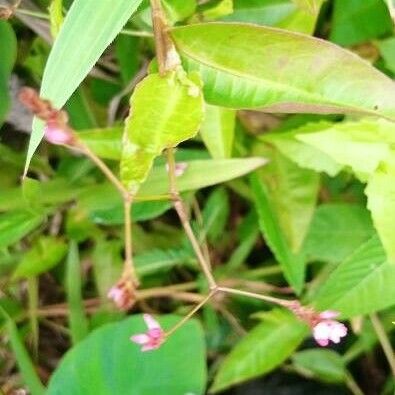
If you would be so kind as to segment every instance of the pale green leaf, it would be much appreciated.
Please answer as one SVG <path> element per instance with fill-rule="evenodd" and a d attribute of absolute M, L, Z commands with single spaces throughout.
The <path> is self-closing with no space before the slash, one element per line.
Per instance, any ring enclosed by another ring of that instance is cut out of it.
<path fill-rule="evenodd" d="M 107 47 L 113 40 L 139 5 L 142 0 L 121 0 L 115 1 L 75 0 L 70 8 L 52 49 L 45 68 L 40 93 L 42 97 L 51 101 L 56 108 L 61 108 L 84 79 Z M 35 118 L 28 149 L 25 172 L 29 166 L 31 159 L 43 136 L 43 122 Z"/>
<path fill-rule="evenodd" d="M 325 0 L 292 0 L 297 6 L 313 14 L 318 14 L 319 11 L 322 4 Z"/>
<path fill-rule="evenodd" d="M 320 311 L 329 309 L 341 312 L 341 317 L 346 318 L 371 313 L 388 307 L 395 304 L 395 265 L 387 261 L 386 254 L 378 237 L 374 236 L 370 240 L 363 244 L 350 256 L 337 267 L 318 291 L 314 304 Z"/>
<path fill-rule="evenodd" d="M 153 164 L 153 160 L 162 153 L 164 149 L 176 146 L 183 141 L 192 137 L 197 133 L 203 119 L 204 106 L 202 93 L 199 84 L 186 76 L 182 70 L 178 70 L 163 77 L 158 74 L 152 74 L 145 78 L 136 88 L 130 100 L 131 113 L 127 120 L 123 140 L 123 147 L 121 163 L 121 179 L 124 184 L 132 193 L 136 193 L 140 186 L 145 180 Z"/>
<path fill-rule="evenodd" d="M 351 169 L 361 180 L 366 181 L 370 175 L 374 173 L 380 163 L 388 159 L 391 155 L 391 148 L 395 142 L 394 127 L 395 123 L 380 119 L 368 119 L 360 121 L 336 123 L 319 131 L 305 134 L 301 133 L 296 134 L 297 139 L 315 148 L 331 157 L 336 162 L 340 165 Z"/>
<path fill-rule="evenodd" d="M 395 173 L 393 168 L 388 168 L 385 166 L 381 166 L 370 178 L 365 192 L 368 198 L 368 207 L 372 214 L 373 222 L 375 226 L 386 251 L 389 261 L 395 265 L 395 180 Z"/>
<path fill-rule="evenodd" d="M 51 269 L 61 261 L 66 254 L 67 250 L 67 246 L 62 240 L 49 236 L 42 236 L 24 256 L 13 274 L 14 279 L 36 276 Z"/>
<path fill-rule="evenodd" d="M 206 105 L 204 121 L 201 127 L 200 132 L 202 138 L 209 152 L 214 159 L 222 159 L 231 157 L 232 152 L 235 129 L 236 112 L 233 110 L 215 106 Z"/>
<path fill-rule="evenodd" d="M 172 29 L 172 36 L 188 70 L 199 70 L 203 79 L 205 98 L 209 103 L 233 108 L 248 108 L 274 112 L 363 113 L 374 114 L 395 120 L 395 83 L 370 65 L 353 54 L 328 42 L 300 34 L 274 28 L 230 23 L 213 23 L 209 24 L 198 24 Z"/>
<path fill-rule="evenodd" d="M 182 21 L 194 14 L 197 6 L 197 0 L 164 0 L 163 5 L 166 11 L 168 18 L 172 24 Z"/>
<path fill-rule="evenodd" d="M 332 126 L 332 123 L 326 122 L 318 122 L 302 126 L 290 132 L 278 133 L 270 133 L 260 137 L 263 141 L 268 142 L 276 147 L 281 153 L 301 167 L 313 170 L 317 172 L 324 172 L 331 176 L 335 176 L 342 170 L 343 166 L 338 163 L 327 154 L 301 141 L 298 137 L 299 134 L 304 136 L 304 134 L 312 133 L 324 130 Z"/>
<path fill-rule="evenodd" d="M 268 189 L 264 182 L 260 180 L 257 174 L 251 175 L 251 184 L 254 195 L 256 209 L 257 209 L 260 227 L 267 243 L 271 249 L 279 263 L 289 284 L 293 287 L 296 292 L 300 293 L 303 287 L 305 271 L 305 263 L 303 255 L 293 253 L 280 226 L 277 214 L 273 206 L 273 203 L 270 198 Z"/>
<path fill-rule="evenodd" d="M 303 250 L 309 259 L 331 262 L 340 262 L 349 256 L 356 249 L 362 244 L 372 237 L 375 232 L 369 212 L 365 207 L 351 204 L 336 203 L 320 205 L 316 211 L 304 244 Z"/>
<path fill-rule="evenodd" d="M 383 58 L 386 66 L 391 72 L 395 74 L 395 37 L 391 37 L 387 39 L 379 42 L 378 45 L 381 55 Z"/>
<path fill-rule="evenodd" d="M 184 395 L 189 394 L 204 395 L 206 380 L 206 360 L 204 338 L 204 334 L 197 320 L 190 320 L 167 339 L 165 343 L 157 350 L 149 352 L 141 352 L 140 347 L 129 340 L 131 335 L 145 332 L 146 328 L 142 315 L 136 315 L 117 323 L 106 325 L 94 331 L 85 339 L 67 353 L 50 379 L 47 395 L 86 395 L 111 394 L 134 395 Z M 172 316 L 159 317 L 159 321 L 164 330 L 168 330 L 179 321 L 182 317 Z"/>
<path fill-rule="evenodd" d="M 63 0 L 52 0 L 50 6 L 48 7 L 50 20 L 50 24 L 51 34 L 53 38 L 56 38 L 60 30 L 63 23 L 64 18 L 63 15 Z"/>
<path fill-rule="evenodd" d="M 222 363 L 213 383 L 212 391 L 218 392 L 228 387 L 258 376 L 265 374 L 271 371 L 282 364 L 295 350 L 300 344 L 308 333 L 308 329 L 306 325 L 289 312 L 278 310 L 271 312 L 268 321 L 260 323 L 239 342 L 232 350 Z"/>

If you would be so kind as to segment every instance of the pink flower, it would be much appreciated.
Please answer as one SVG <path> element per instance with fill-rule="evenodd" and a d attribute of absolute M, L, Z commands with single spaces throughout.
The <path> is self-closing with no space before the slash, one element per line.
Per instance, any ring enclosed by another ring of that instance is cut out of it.
<path fill-rule="evenodd" d="M 165 335 L 160 325 L 152 316 L 148 314 L 144 314 L 143 317 L 148 329 L 146 333 L 137 334 L 130 337 L 130 339 L 137 344 L 142 345 L 141 351 L 148 351 L 153 350 L 159 348 L 165 339 Z"/>
<path fill-rule="evenodd" d="M 333 319 L 340 315 L 336 312 L 328 310 L 323 312 L 318 315 L 318 323 L 314 325 L 313 330 L 313 335 L 315 339 L 319 345 L 324 347 L 329 345 L 330 341 L 336 344 L 340 342 L 341 338 L 347 336 L 347 329 L 345 325 Z"/>
<path fill-rule="evenodd" d="M 49 121 L 45 126 L 44 131 L 44 135 L 46 140 L 52 144 L 61 145 L 67 145 L 68 143 L 70 146 L 73 142 L 73 135 L 67 127 L 63 127 L 59 125 L 56 121 Z"/>

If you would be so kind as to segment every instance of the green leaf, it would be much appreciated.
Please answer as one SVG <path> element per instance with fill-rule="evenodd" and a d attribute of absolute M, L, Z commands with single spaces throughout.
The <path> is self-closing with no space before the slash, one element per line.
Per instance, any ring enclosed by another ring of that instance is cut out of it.
<path fill-rule="evenodd" d="M 154 394 L 161 395 L 182 395 L 189 394 L 203 395 L 206 381 L 206 361 L 203 331 L 196 320 L 189 321 L 179 329 L 157 350 L 149 352 L 141 352 L 139 347 L 128 339 L 133 334 L 145 332 L 146 328 L 141 315 L 136 315 L 118 323 L 106 325 L 93 332 L 83 341 L 68 352 L 51 378 L 47 393 L 49 395 L 96 395 L 101 394 L 148 395 Z M 165 330 L 169 329 L 181 319 L 175 316 L 164 316 L 158 319 Z M 184 362 L 187 355 L 188 363 Z"/>
<path fill-rule="evenodd" d="M 9 79 L 11 75 L 11 72 L 15 62 L 17 53 L 17 42 L 15 34 L 10 24 L 4 20 L 0 20 L 0 51 L 1 55 L 0 70 L 0 92 L 1 96 L 0 105 L 0 127 L 5 119 L 10 107 L 9 84 Z"/>
<path fill-rule="evenodd" d="M 360 0 L 335 0 L 331 32 L 330 37 L 331 41 L 344 46 L 349 46 L 359 44 L 386 34 L 390 34 L 393 30 L 393 24 L 387 6 L 383 0 L 365 0 L 361 2 Z"/>
<path fill-rule="evenodd" d="M 387 160 L 391 155 L 391 150 L 395 140 L 393 131 L 394 123 L 381 119 L 367 119 L 358 121 L 338 123 L 325 127 L 321 130 L 316 130 L 315 133 L 297 133 L 296 138 L 304 143 L 308 144 L 331 157 L 336 162 L 343 167 L 350 168 L 362 181 L 366 181 L 369 176 L 375 172 L 381 162 Z"/>
<path fill-rule="evenodd" d="M 48 236 L 42 236 L 24 256 L 13 274 L 13 278 L 16 279 L 35 276 L 50 270 L 59 263 L 64 257 L 67 251 L 67 247 L 63 241 L 54 237 Z"/>
<path fill-rule="evenodd" d="M 298 138 L 299 134 L 304 136 L 304 134 L 312 133 L 324 130 L 331 127 L 333 123 L 325 122 L 318 122 L 302 126 L 290 132 L 278 133 L 270 133 L 261 137 L 262 140 L 273 145 L 285 156 L 303 168 L 311 169 L 317 172 L 324 172 L 333 177 L 339 173 L 342 170 L 343 166 L 338 163 L 327 154 L 303 142 Z"/>
<path fill-rule="evenodd" d="M 334 351 L 323 349 L 312 349 L 308 350 L 304 350 L 297 353 L 292 356 L 292 361 L 296 369 L 304 373 L 309 377 L 312 377 L 328 383 L 340 383 L 344 382 L 347 376 L 347 372 L 344 361 L 340 355 Z"/>
<path fill-rule="evenodd" d="M 210 24 L 197 24 L 173 29 L 171 33 L 188 70 L 200 70 L 204 85 L 205 98 L 211 104 L 234 108 L 259 109 L 270 112 L 365 113 L 378 115 L 395 120 L 395 85 L 390 79 L 356 56 L 328 42 L 314 38 L 273 28 L 231 23 L 212 23 Z"/>
<path fill-rule="evenodd" d="M 197 5 L 197 0 L 164 0 L 163 5 L 166 11 L 168 18 L 172 24 L 182 21 L 189 17 L 193 15 L 196 9 Z"/>
<path fill-rule="evenodd" d="M 370 178 L 365 192 L 368 198 L 368 207 L 372 214 L 373 222 L 375 226 L 386 251 L 389 261 L 395 265 L 395 229 L 394 225 L 395 207 L 395 173 L 394 168 L 382 166 Z"/>
<path fill-rule="evenodd" d="M 388 262 L 382 245 L 378 237 L 374 236 L 370 240 L 363 244 L 350 256 L 339 265 L 331 274 L 328 279 L 318 291 L 314 304 L 320 311 L 329 309 L 341 312 L 343 318 L 353 317 L 358 315 L 367 314 L 384 309 L 395 304 L 395 288 L 393 285 L 395 282 L 395 265 Z"/>
<path fill-rule="evenodd" d="M 139 5 L 142 0 L 120 0 L 115 3 L 107 1 L 101 2 L 94 0 L 74 0 L 52 49 L 45 68 L 40 92 L 41 96 L 51 101 L 56 108 L 61 108 L 70 97 L 90 71 L 103 52 L 113 40 Z M 29 166 L 31 159 L 43 136 L 43 122 L 35 118 L 29 145 L 26 162 L 25 172 Z"/>
<path fill-rule="evenodd" d="M 14 322 L 0 306 L 0 311 L 4 316 L 6 320 L 6 326 L 10 341 L 12 349 L 17 361 L 18 366 L 22 376 L 23 380 L 27 386 L 30 391 L 32 395 L 44 395 L 45 391 L 45 388 L 41 382 L 35 369 L 32 361 L 21 339 L 16 326 Z"/>
<path fill-rule="evenodd" d="M 215 106 L 206 105 L 204 121 L 201 127 L 200 132 L 202 138 L 209 152 L 214 159 L 222 159 L 231 157 L 232 152 L 235 129 L 236 112 L 233 110 Z"/>
<path fill-rule="evenodd" d="M 228 387 L 267 373 L 279 366 L 290 356 L 301 343 L 307 334 L 308 330 L 307 326 L 290 313 L 280 310 L 276 310 L 266 315 L 267 321 L 259 324 L 240 341 L 232 350 L 222 363 L 214 381 L 213 387 L 210 389 L 214 392 L 218 392 Z"/>
<path fill-rule="evenodd" d="M 153 164 L 153 160 L 162 153 L 164 149 L 176 146 L 180 143 L 194 136 L 197 132 L 203 119 L 203 96 L 198 81 L 196 82 L 186 76 L 182 70 L 178 70 L 163 77 L 158 74 L 152 74 L 145 78 L 136 88 L 130 100 L 131 114 L 127 119 L 123 141 L 123 149 L 120 167 L 121 180 L 132 193 L 136 193 L 140 186 L 145 180 Z"/>
<path fill-rule="evenodd" d="M 292 0 L 297 6 L 313 14 L 318 14 L 320 8 L 322 4 L 325 0 Z"/>
<path fill-rule="evenodd" d="M 381 55 L 384 59 L 385 65 L 391 72 L 395 74 L 395 37 L 391 37 L 378 43 L 378 45 Z"/>
<path fill-rule="evenodd" d="M 63 23 L 64 18 L 63 15 L 63 0 L 52 0 L 50 5 L 48 8 L 49 12 L 50 22 L 51 34 L 53 38 L 56 38 L 60 30 Z"/>
<path fill-rule="evenodd" d="M 28 234 L 42 223 L 44 219 L 43 215 L 39 215 L 23 210 L 17 210 L 6 213 L 0 215 L 0 248 L 7 247 L 17 242 Z"/>
<path fill-rule="evenodd" d="M 74 241 L 70 241 L 69 250 L 67 260 L 66 283 L 67 301 L 69 308 L 69 322 L 71 334 L 72 344 L 75 345 L 86 337 L 88 333 L 88 322 L 85 313 L 83 301 L 81 293 L 81 287 L 82 283 L 81 278 L 81 268 L 77 243 Z"/>
<path fill-rule="evenodd" d="M 347 204 L 337 203 L 335 204 L 323 204 L 317 208 L 304 244 L 303 250 L 309 259 L 331 262 L 340 262 L 346 258 L 356 249 L 374 235 L 375 231 L 368 210 L 362 206 Z"/>
<path fill-rule="evenodd" d="M 102 158 L 107 159 L 118 160 L 121 158 L 122 146 L 122 141 L 123 127 L 110 127 L 112 128 L 96 129 L 84 130 L 78 132 L 78 138 L 85 144 L 97 155 Z"/>
<path fill-rule="evenodd" d="M 305 271 L 305 263 L 303 255 L 299 254 L 294 254 L 291 250 L 285 237 L 281 229 L 277 215 L 270 198 L 268 188 L 259 178 L 257 174 L 251 175 L 251 185 L 255 200 L 255 205 L 258 213 L 259 225 L 267 243 L 277 259 L 288 282 L 294 289 L 299 294 L 303 287 Z"/>
<path fill-rule="evenodd" d="M 285 157 L 277 150 L 266 148 L 262 153 L 269 158 L 269 164 L 259 172 L 265 181 L 282 231 L 292 252 L 296 254 L 300 251 L 303 242 L 310 225 L 314 212 L 316 204 L 319 186 L 319 174 L 310 170 L 301 168 Z"/>

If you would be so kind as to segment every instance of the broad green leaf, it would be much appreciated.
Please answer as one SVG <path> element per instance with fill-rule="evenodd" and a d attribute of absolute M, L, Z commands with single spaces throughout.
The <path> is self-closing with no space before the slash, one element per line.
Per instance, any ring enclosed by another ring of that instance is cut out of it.
<path fill-rule="evenodd" d="M 331 204 L 323 204 L 317 208 L 304 244 L 303 250 L 309 259 L 331 262 L 340 262 L 346 258 L 362 244 L 372 237 L 375 232 L 368 210 L 362 206 L 349 204 L 337 203 Z"/>
<path fill-rule="evenodd" d="M 292 356 L 292 361 L 296 369 L 307 375 L 325 382 L 332 383 L 340 383 L 344 382 L 347 376 L 347 372 L 344 361 L 341 356 L 334 351 L 323 349 L 310 349 L 298 352 Z"/>
<path fill-rule="evenodd" d="M 127 120 L 123 140 L 123 149 L 120 167 L 121 179 L 124 184 L 134 195 L 146 178 L 153 164 L 154 159 L 161 154 L 164 149 L 176 146 L 180 143 L 192 137 L 197 133 L 203 118 L 203 111 L 204 107 L 202 94 L 198 80 L 194 81 L 185 75 L 182 69 L 162 77 L 158 74 L 152 74 L 145 78 L 136 88 L 130 100 L 131 112 Z"/>
<path fill-rule="evenodd" d="M 250 157 L 252 158 L 240 159 L 204 160 L 194 160 L 187 162 L 187 167 L 183 175 L 177 177 L 177 187 L 180 192 L 191 191 L 228 181 L 247 174 L 266 164 L 266 159 Z M 87 210 L 104 210 L 110 208 L 114 208 L 117 204 L 121 205 L 121 199 L 119 194 L 115 193 L 112 185 L 107 183 L 100 185 L 96 185 L 88 188 L 81 192 L 79 196 L 82 207 Z M 142 197 L 169 193 L 168 174 L 164 166 L 154 168 L 147 180 L 142 186 L 137 196 Z"/>
<path fill-rule="evenodd" d="M 346 318 L 371 313 L 388 307 L 395 304 L 395 265 L 387 261 L 386 255 L 382 245 L 378 237 L 374 236 L 370 240 L 363 244 L 350 256 L 339 265 L 331 274 L 328 279 L 318 292 L 314 304 L 320 311 L 329 309 L 341 312 L 341 317 Z"/>
<path fill-rule="evenodd" d="M 200 132 L 202 138 L 209 152 L 214 159 L 222 159 L 231 157 L 232 152 L 235 129 L 236 112 L 233 110 L 215 106 L 206 105 L 204 121 L 201 127 Z"/>
<path fill-rule="evenodd" d="M 365 113 L 378 115 L 395 120 L 395 84 L 386 76 L 353 54 L 328 42 L 296 33 L 273 28 L 231 23 L 212 23 L 210 24 L 197 24 L 173 29 L 171 33 L 187 69 L 200 71 L 204 84 L 205 99 L 211 104 L 234 108 L 257 109 L 270 112 L 347 113 Z"/>
<path fill-rule="evenodd" d="M 85 144 L 97 155 L 102 158 L 107 159 L 119 160 L 121 156 L 122 148 L 122 141 L 123 127 L 111 127 L 113 128 L 97 129 L 86 130 L 78 132 L 78 138 Z"/>
<path fill-rule="evenodd" d="M 120 69 L 120 73 L 122 80 L 123 84 L 126 86 L 135 76 L 138 71 L 140 63 L 140 58 L 139 51 L 141 43 L 141 38 L 125 35 L 119 35 L 116 40 L 115 44 L 116 54 L 118 61 Z"/>
<path fill-rule="evenodd" d="M 113 40 L 139 5 L 142 0 L 120 0 L 115 3 L 111 1 L 81 0 L 74 0 L 52 49 L 45 68 L 40 92 L 41 96 L 51 101 L 56 108 L 61 108 L 87 75 L 104 51 Z M 28 149 L 25 172 L 29 166 L 31 159 L 43 136 L 43 122 L 35 118 Z"/>
<path fill-rule="evenodd" d="M 21 339 L 16 326 L 13 320 L 7 314 L 1 306 L 0 308 L 0 312 L 4 317 L 6 321 L 6 326 L 11 346 L 24 382 L 27 386 L 32 395 L 44 395 L 45 391 L 45 388 L 41 382 L 30 357 Z"/>
<path fill-rule="evenodd" d="M 330 39 L 334 42 L 341 45 L 348 46 L 359 44 L 372 39 L 377 38 L 386 34 L 390 34 L 393 30 L 393 24 L 387 6 L 383 0 L 335 0 L 334 5 L 333 19 L 332 19 Z"/>
<path fill-rule="evenodd" d="M 45 272 L 51 269 L 59 263 L 64 257 L 67 251 L 67 247 L 62 240 L 49 236 L 42 236 L 24 256 L 13 274 L 13 278 L 16 279 L 35 276 Z"/>
<path fill-rule="evenodd" d="M 39 215 L 23 210 L 18 210 L 14 211 L 11 211 L 0 215 L 0 248 L 4 248 L 17 242 L 28 234 L 42 223 L 44 219 L 43 215 Z"/>
<path fill-rule="evenodd" d="M 10 24 L 4 20 L 0 20 L 0 52 L 1 56 L 0 67 L 0 93 L 1 97 L 0 104 L 0 127 L 4 121 L 10 107 L 9 84 L 9 80 L 13 66 L 15 62 L 17 53 L 17 43 L 15 34 Z"/>
<path fill-rule="evenodd" d="M 203 3 L 203 4 L 199 11 L 200 11 L 199 20 L 204 21 L 213 21 L 219 19 L 232 13 L 233 11 L 233 0 L 214 0 L 213 2 Z"/>
<path fill-rule="evenodd" d="M 307 326 L 290 313 L 279 310 L 275 310 L 268 314 L 267 321 L 260 323 L 239 342 L 232 350 L 222 363 L 213 383 L 212 391 L 218 392 L 228 387 L 258 376 L 268 373 L 280 365 L 291 355 L 304 339 L 308 332 Z"/>
<path fill-rule="evenodd" d="M 295 138 L 315 148 L 329 156 L 340 165 L 347 168 L 351 168 L 358 178 L 364 181 L 378 168 L 380 163 L 388 159 L 392 154 L 391 150 L 395 142 L 394 127 L 395 123 L 380 119 L 366 119 L 361 121 L 336 123 L 332 125 L 314 133 L 297 133 Z"/>
<path fill-rule="evenodd" d="M 292 252 L 284 234 L 281 229 L 278 217 L 271 201 L 268 189 L 264 182 L 261 181 L 257 174 L 251 175 L 251 184 L 255 200 L 255 204 L 258 214 L 259 224 L 262 232 L 268 245 L 274 254 L 280 265 L 286 279 L 296 292 L 300 293 L 303 287 L 305 271 L 305 263 L 303 254 L 295 254 Z"/>
<path fill-rule="evenodd" d="M 260 172 L 266 184 L 282 231 L 292 252 L 296 254 L 300 249 L 310 225 L 314 212 L 316 204 L 319 186 L 319 176 L 316 172 L 306 169 L 300 167 L 282 155 L 279 151 L 267 148 L 264 152 L 269 160 L 269 164 L 263 168 Z"/>
<path fill-rule="evenodd" d="M 395 215 L 395 173 L 394 169 L 383 165 L 370 178 L 365 192 L 368 198 L 368 207 L 372 214 L 373 222 L 375 226 L 386 251 L 389 261 L 395 265 L 395 229 L 394 225 Z"/>
<path fill-rule="evenodd" d="M 117 323 L 106 325 L 94 331 L 84 340 L 68 352 L 51 378 L 47 393 L 49 395 L 90 395 L 107 394 L 138 395 L 181 395 L 190 394 L 203 395 L 206 382 L 206 361 L 203 331 L 196 320 L 189 321 L 179 329 L 157 350 L 149 352 L 141 352 L 139 346 L 133 343 L 129 339 L 132 334 L 145 332 L 146 328 L 141 315 L 136 315 Z M 179 321 L 181 317 L 171 316 L 162 316 L 159 320 L 164 329 L 168 330 Z"/>
<path fill-rule="evenodd" d="M 270 133 L 261 137 L 262 140 L 275 146 L 281 153 L 301 167 L 313 170 L 317 172 L 324 172 L 331 176 L 335 176 L 342 170 L 343 166 L 338 163 L 327 154 L 301 141 L 298 137 L 299 134 L 302 135 L 321 131 L 326 129 L 332 127 L 332 123 L 326 122 L 318 122 L 299 127 L 290 132 L 278 133 Z"/>
<path fill-rule="evenodd" d="M 81 289 L 82 283 L 81 276 L 81 267 L 79 255 L 78 246 L 75 241 L 71 241 L 69 247 L 67 260 L 66 279 L 66 283 L 67 301 L 69 309 L 69 323 L 72 343 L 75 345 L 86 337 L 88 333 L 88 322 L 85 313 Z"/>

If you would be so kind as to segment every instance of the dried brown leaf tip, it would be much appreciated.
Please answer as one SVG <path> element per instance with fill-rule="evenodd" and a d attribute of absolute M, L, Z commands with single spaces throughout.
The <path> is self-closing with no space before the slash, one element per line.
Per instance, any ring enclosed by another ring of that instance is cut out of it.
<path fill-rule="evenodd" d="M 18 0 L 14 5 L 10 6 L 0 6 L 0 19 L 7 20 L 11 18 L 14 14 L 16 10 L 19 6 L 21 2 L 21 0 Z"/>
<path fill-rule="evenodd" d="M 50 101 L 41 98 L 35 89 L 25 87 L 20 90 L 19 99 L 23 105 L 27 107 L 34 115 L 45 122 L 44 135 L 45 139 L 52 144 L 63 145 L 75 145 L 75 137 L 72 130 L 68 124 L 68 117 L 66 112 L 54 108 Z"/>

